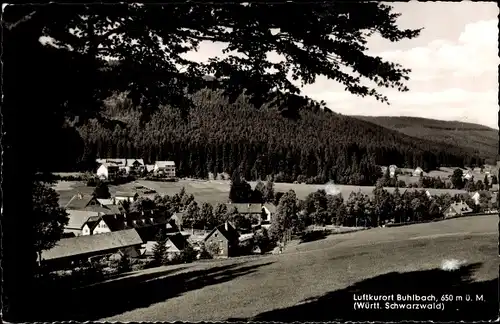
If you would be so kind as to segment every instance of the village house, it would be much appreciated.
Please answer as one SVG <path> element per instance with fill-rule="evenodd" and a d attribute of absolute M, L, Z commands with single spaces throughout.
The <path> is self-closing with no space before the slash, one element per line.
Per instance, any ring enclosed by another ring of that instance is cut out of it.
<path fill-rule="evenodd" d="M 261 247 L 257 244 L 254 241 L 255 234 L 253 233 L 249 233 L 245 234 L 241 234 L 239 237 L 239 244 L 241 252 L 245 253 L 245 254 L 249 253 L 254 254 L 261 254 L 262 252 Z"/>
<path fill-rule="evenodd" d="M 471 193 L 471 197 L 475 204 L 478 205 L 480 204 L 480 193 L 476 191 L 472 195 Z"/>
<path fill-rule="evenodd" d="M 206 248 L 209 253 L 215 258 L 225 258 L 237 255 L 238 250 L 239 242 L 239 235 L 237 231 L 231 223 L 227 221 L 225 223 L 215 228 L 205 237 L 204 242 Z"/>
<path fill-rule="evenodd" d="M 82 233 L 82 229 L 86 222 L 92 217 L 99 217 L 100 213 L 99 212 L 76 210 L 67 210 L 68 216 L 68 224 L 64 228 L 64 233 L 67 234 L 71 233 L 75 236 L 86 235 Z"/>
<path fill-rule="evenodd" d="M 445 218 L 454 217 L 472 213 L 472 210 L 466 203 L 462 202 L 454 202 L 445 210 L 443 214 Z"/>
<path fill-rule="evenodd" d="M 174 235 L 172 235 L 167 237 L 166 246 L 167 250 L 166 248 L 167 258 L 171 259 L 180 254 L 188 245 L 189 244 L 186 239 L 182 234 L 178 233 Z"/>
<path fill-rule="evenodd" d="M 267 204 L 263 204 L 262 209 L 263 207 L 264 215 L 265 216 L 262 220 L 262 223 L 270 223 L 273 215 L 276 213 L 276 207 L 274 204 L 270 204 L 266 203 Z"/>
<path fill-rule="evenodd" d="M 132 229 L 98 235 L 84 236 L 80 236 L 69 238 L 64 238 L 58 241 L 56 245 L 51 249 L 42 252 L 40 262 L 52 268 L 65 268 L 72 267 L 76 262 L 86 261 L 90 258 L 98 256 L 110 255 L 121 251 L 131 257 L 137 256 L 143 241 L 135 229 Z"/>
<path fill-rule="evenodd" d="M 270 204 L 234 203 L 227 203 L 226 206 L 230 211 L 235 207 L 238 213 L 244 216 L 255 217 L 259 217 L 259 223 L 267 223 L 271 221 L 271 216 L 276 212 L 276 208 L 274 205 Z"/>
<path fill-rule="evenodd" d="M 113 198 L 114 198 L 116 202 L 120 202 L 127 201 L 131 203 L 135 201 L 139 198 L 139 196 L 137 192 L 127 191 L 118 191 L 120 192 L 116 192 Z"/>
<path fill-rule="evenodd" d="M 421 167 L 417 167 L 413 172 L 413 176 L 418 177 L 423 176 L 424 171 L 423 170 Z"/>
<path fill-rule="evenodd" d="M 389 168 L 389 173 L 391 178 L 394 178 L 396 175 L 398 169 L 396 165 L 390 165 Z"/>
<path fill-rule="evenodd" d="M 162 230 L 168 233 L 177 233 L 178 229 L 173 222 L 169 220 L 165 214 L 159 214 L 152 212 L 132 213 L 121 215 L 104 215 L 97 217 L 93 217 L 89 218 L 82 228 L 82 235 L 94 235 L 124 230 L 127 229 L 137 229 L 144 241 L 153 240 L 161 229 Z"/>
<path fill-rule="evenodd" d="M 179 255 L 189 244 L 185 237 L 180 233 L 178 232 L 174 235 L 168 236 L 165 244 L 166 248 L 167 257 L 171 260 L 174 256 Z M 146 256 L 152 256 L 153 254 L 154 247 L 158 241 L 152 240 L 154 241 L 148 241 L 143 245 L 141 249 L 141 253 Z"/>
<path fill-rule="evenodd" d="M 159 174 L 169 178 L 173 178 L 176 177 L 176 171 L 175 162 L 173 161 L 156 161 L 154 167 L 153 171 L 155 174 Z"/>
<path fill-rule="evenodd" d="M 155 165 L 150 164 L 146 164 L 148 165 L 145 165 L 145 169 L 147 173 L 152 173 L 154 171 L 155 167 Z"/>
<path fill-rule="evenodd" d="M 473 172 L 471 170 L 467 170 L 463 175 L 463 179 L 469 181 L 473 180 L 474 178 Z"/>
<path fill-rule="evenodd" d="M 96 172 L 98 178 L 102 180 L 110 180 L 114 179 L 118 176 L 119 172 L 119 168 L 118 166 L 113 164 L 103 163 L 98 168 Z"/>
<path fill-rule="evenodd" d="M 99 174 L 99 170 L 102 166 L 108 166 L 108 169 L 110 165 L 113 169 L 118 168 L 117 171 L 123 172 L 127 174 L 132 173 L 139 171 L 143 171 L 145 168 L 144 159 L 137 159 L 115 158 L 107 158 L 105 159 L 97 159 L 96 162 L 101 165 L 98 170 L 98 176 Z"/>
<path fill-rule="evenodd" d="M 109 199 L 97 198 L 97 200 L 100 204 L 104 206 L 109 205 L 116 205 L 116 200 L 112 198 Z"/>
<path fill-rule="evenodd" d="M 121 206 L 117 205 L 105 205 L 100 202 L 95 196 L 87 194 L 77 193 L 79 194 L 74 195 L 70 200 L 64 207 L 67 210 L 74 210 L 94 212 L 98 212 L 104 214 L 108 214 L 113 215 L 117 214 L 121 214 L 125 211 Z"/>
<path fill-rule="evenodd" d="M 176 212 L 172 215 L 171 220 L 175 223 L 177 227 L 181 230 L 183 229 L 183 218 L 185 214 L 185 212 Z"/>

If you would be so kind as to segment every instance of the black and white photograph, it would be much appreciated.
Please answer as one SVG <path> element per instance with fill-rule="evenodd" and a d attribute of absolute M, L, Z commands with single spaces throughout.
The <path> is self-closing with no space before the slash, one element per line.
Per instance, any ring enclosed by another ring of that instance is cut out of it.
<path fill-rule="evenodd" d="M 83 322 L 230 322 L 424 321 L 497 320 L 499 312 L 499 230 L 498 199 L 500 159 L 499 142 L 499 6 L 493 2 L 176 2 L 162 3 L 2 4 L 2 198 L 1 217 L 2 320 L 10 323 L 70 321 Z"/>

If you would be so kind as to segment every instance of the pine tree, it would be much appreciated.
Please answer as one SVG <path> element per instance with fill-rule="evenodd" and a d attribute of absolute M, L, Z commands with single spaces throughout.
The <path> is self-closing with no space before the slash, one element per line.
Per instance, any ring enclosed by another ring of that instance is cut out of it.
<path fill-rule="evenodd" d="M 200 226 L 200 209 L 196 201 L 193 200 L 188 206 L 184 215 L 183 220 L 183 226 L 187 228 L 194 228 Z"/>
<path fill-rule="evenodd" d="M 267 181 L 264 187 L 263 192 L 263 197 L 265 202 L 273 202 L 275 197 L 274 187 L 274 183 L 271 181 Z"/>
<path fill-rule="evenodd" d="M 97 183 L 93 193 L 96 198 L 103 199 L 107 199 L 111 197 L 107 184 L 99 180 Z"/>
<path fill-rule="evenodd" d="M 390 175 L 390 171 L 389 167 L 387 167 L 384 173 L 384 186 L 388 186 L 390 182 L 391 178 Z"/>
<path fill-rule="evenodd" d="M 124 254 L 122 254 L 119 260 L 118 267 L 118 272 L 121 273 L 128 272 L 132 270 L 131 268 L 131 264 L 130 260 L 128 256 Z"/>
<path fill-rule="evenodd" d="M 156 242 L 153 247 L 152 252 L 153 252 L 153 256 L 154 264 L 158 266 L 164 264 L 164 263 L 166 259 L 166 253 L 167 249 L 166 244 L 167 239 L 165 234 L 161 231 L 157 234 L 156 238 Z"/>

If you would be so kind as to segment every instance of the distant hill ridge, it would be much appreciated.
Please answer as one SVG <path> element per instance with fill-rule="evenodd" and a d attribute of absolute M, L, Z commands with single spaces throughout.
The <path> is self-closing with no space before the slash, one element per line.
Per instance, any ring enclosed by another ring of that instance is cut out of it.
<path fill-rule="evenodd" d="M 487 162 L 494 163 L 498 152 L 499 131 L 483 125 L 465 122 L 455 121 L 449 121 L 417 117 L 399 116 L 350 116 L 358 119 L 373 123 L 386 128 L 397 131 L 409 136 L 451 145 L 461 147 L 467 150 L 474 150 L 483 158 L 487 159 Z"/>

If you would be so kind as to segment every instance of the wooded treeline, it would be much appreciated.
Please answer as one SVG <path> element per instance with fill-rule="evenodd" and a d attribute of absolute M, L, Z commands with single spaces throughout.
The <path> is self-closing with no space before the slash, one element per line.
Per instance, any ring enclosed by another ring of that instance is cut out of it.
<path fill-rule="evenodd" d="M 162 106 L 149 122 L 141 125 L 139 112 L 124 95 L 115 96 L 108 101 L 104 114 L 112 120 L 114 126 L 104 125 L 95 119 L 78 128 L 86 147 L 83 161 L 92 162 L 95 158 L 113 157 L 144 158 L 146 163 L 152 163 L 156 160 L 172 160 L 176 162 L 178 176 L 206 178 L 209 172 L 216 174 L 224 172 L 231 173 L 238 168 L 247 180 L 265 179 L 269 175 L 274 175 L 274 181 L 294 181 L 298 178 L 310 183 L 324 183 L 330 179 L 340 184 L 373 185 L 381 175 L 377 165 L 395 164 L 401 167 L 412 167 L 420 166 L 425 170 L 430 170 L 442 165 L 461 166 L 481 163 L 480 159 L 469 152 L 460 148 L 417 139 L 353 118 L 341 115 L 315 107 L 303 108 L 294 113 L 280 111 L 271 105 L 265 105 L 256 110 L 249 102 L 248 97 L 241 95 L 233 105 L 219 92 L 206 89 L 194 94 L 195 105 L 187 119 L 182 118 L 178 110 Z M 92 163 L 83 164 L 79 167 L 89 168 Z M 284 112 L 293 115 L 285 117 Z"/>

